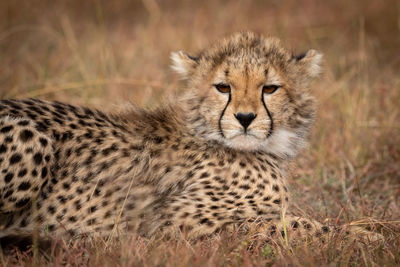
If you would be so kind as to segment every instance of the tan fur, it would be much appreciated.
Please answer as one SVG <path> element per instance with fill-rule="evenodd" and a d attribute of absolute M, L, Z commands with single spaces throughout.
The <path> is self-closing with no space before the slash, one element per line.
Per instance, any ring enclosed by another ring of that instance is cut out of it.
<path fill-rule="evenodd" d="M 191 57 L 182 52 L 173 54 L 174 67 L 187 81 L 186 91 L 177 102 L 152 111 L 137 109 L 128 109 L 122 113 L 114 115 L 61 103 L 36 100 L 5 100 L 0 102 L 1 127 L 10 127 L 0 133 L 0 141 L 4 143 L 7 136 L 13 137 L 7 146 L 14 146 L 22 155 L 20 165 L 10 166 L 5 163 L 13 154 L 7 149 L 1 167 L 7 172 L 17 173 L 21 169 L 47 168 L 50 172 L 42 178 L 27 174 L 34 189 L 40 184 L 40 189 L 31 191 L 26 195 L 29 201 L 23 206 L 15 206 L 11 198 L 20 199 L 22 192 L 17 189 L 22 180 L 15 177 L 6 181 L 3 173 L 0 178 L 1 205 L 0 210 L 0 236 L 31 234 L 37 226 L 41 236 L 64 236 L 86 234 L 110 237 L 125 231 L 151 235 L 159 231 L 171 234 L 185 233 L 193 238 L 248 221 L 262 222 L 259 228 L 260 234 L 271 234 L 292 229 L 303 235 L 318 236 L 322 233 L 332 232 L 332 228 L 312 220 L 296 217 L 287 211 L 290 199 L 286 183 L 288 164 L 304 144 L 315 113 L 314 101 L 308 90 L 309 81 L 318 71 L 320 55 L 313 51 L 300 58 L 295 57 L 274 38 L 264 38 L 248 32 L 235 35 L 212 46 L 195 57 Z M 26 144 L 17 138 L 22 130 L 17 125 L 22 120 L 27 121 L 23 127 L 32 133 L 29 143 L 33 151 L 52 155 L 48 161 L 32 162 L 30 154 L 24 151 Z M 257 114 L 245 131 L 236 114 L 251 113 Z M 278 89 L 272 94 L 263 93 L 263 87 L 270 84 L 279 85 Z M 222 83 L 230 85 L 229 94 L 219 92 L 214 85 Z M 49 145 L 44 149 L 37 138 L 45 138 Z M 11 184 L 15 191 L 4 197 Z"/>

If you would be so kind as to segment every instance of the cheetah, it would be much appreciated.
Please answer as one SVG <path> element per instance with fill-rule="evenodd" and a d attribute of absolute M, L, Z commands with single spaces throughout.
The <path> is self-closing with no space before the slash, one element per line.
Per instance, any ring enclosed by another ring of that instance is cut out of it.
<path fill-rule="evenodd" d="M 173 235 L 184 233 L 189 238 L 195 238 L 256 220 L 259 233 L 297 232 L 302 235 L 319 236 L 329 233 L 336 229 L 311 219 L 295 216 L 288 209 L 290 199 L 287 182 L 289 164 L 304 146 L 315 117 L 315 101 L 309 90 L 311 80 L 320 73 L 321 54 L 313 49 L 296 57 L 275 38 L 262 36 L 249 32 L 243 32 L 219 41 L 193 57 L 181 51 L 172 54 L 173 69 L 180 74 L 186 85 L 185 91 L 175 103 L 172 101 L 152 111 L 134 107 L 115 114 L 106 114 L 100 111 L 58 102 L 50 102 L 37 99 L 17 100 L 2 100 L 0 104 L 0 236 L 29 236 L 36 230 L 41 237 L 74 237 L 83 235 L 109 237 L 122 233 L 135 233 L 149 237 L 159 231 Z"/>

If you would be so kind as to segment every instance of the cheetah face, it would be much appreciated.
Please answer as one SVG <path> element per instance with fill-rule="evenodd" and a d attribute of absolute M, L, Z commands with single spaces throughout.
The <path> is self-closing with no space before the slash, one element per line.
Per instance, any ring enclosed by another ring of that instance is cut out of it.
<path fill-rule="evenodd" d="M 225 145 L 234 149 L 250 151 L 265 151 L 281 157 L 293 157 L 303 145 L 309 128 L 313 121 L 315 111 L 313 98 L 309 94 L 308 90 L 309 80 L 319 72 L 319 62 L 321 57 L 314 49 L 299 57 L 295 57 L 281 46 L 277 39 L 259 37 L 251 33 L 241 33 L 211 47 L 196 57 L 191 57 L 182 52 L 173 54 L 174 68 L 188 80 L 188 89 L 183 100 L 186 104 L 185 111 L 188 117 L 188 123 L 194 134 L 208 139 L 217 140 Z"/>

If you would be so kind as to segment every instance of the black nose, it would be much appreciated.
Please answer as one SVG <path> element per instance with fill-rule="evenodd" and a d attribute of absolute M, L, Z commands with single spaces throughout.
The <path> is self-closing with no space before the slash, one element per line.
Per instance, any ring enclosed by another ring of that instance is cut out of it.
<path fill-rule="evenodd" d="M 236 114 L 235 115 L 236 118 L 244 128 L 246 130 L 247 128 L 255 118 L 257 116 L 253 113 L 242 113 L 240 112 Z"/>

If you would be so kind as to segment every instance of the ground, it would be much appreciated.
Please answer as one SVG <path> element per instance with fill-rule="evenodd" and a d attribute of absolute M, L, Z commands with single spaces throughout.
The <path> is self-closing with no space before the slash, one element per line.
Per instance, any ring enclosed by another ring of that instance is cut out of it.
<path fill-rule="evenodd" d="M 59 265 L 63 263 L 90 265 L 165 265 L 170 266 L 201 265 L 329 265 L 400 265 L 400 130 L 399 126 L 400 114 L 400 79 L 397 74 L 400 64 L 398 49 L 400 45 L 398 1 L 390 0 L 381 3 L 374 1 L 324 1 L 215 1 L 211 3 L 145 0 L 128 3 L 124 1 L 70 1 L 65 3 L 38 0 L 21 2 L 2 1 L 0 7 L 0 98 L 37 97 L 102 108 L 106 111 L 120 108 L 127 100 L 149 107 L 158 106 L 163 97 L 182 88 L 178 79 L 169 68 L 169 53 L 176 50 L 197 51 L 210 42 L 235 31 L 246 29 L 277 36 L 300 53 L 312 48 L 323 52 L 325 61 L 323 77 L 312 85 L 313 94 L 317 96 L 319 111 L 309 147 L 295 161 L 290 182 L 297 209 L 315 218 L 329 218 L 330 222 L 340 224 L 348 222 L 370 227 L 383 233 L 386 239 L 385 245 L 374 243 L 348 242 L 340 236 L 325 244 L 317 243 L 288 244 L 279 239 L 267 242 L 263 238 L 240 234 L 232 235 L 221 234 L 190 243 L 164 239 L 150 240 L 139 237 L 110 243 L 76 241 L 69 245 L 54 241 L 49 250 L 39 251 L 36 246 L 23 250 L 4 251 L 0 260 L 6 266 L 13 264 L 23 265 L 38 264 Z"/>

